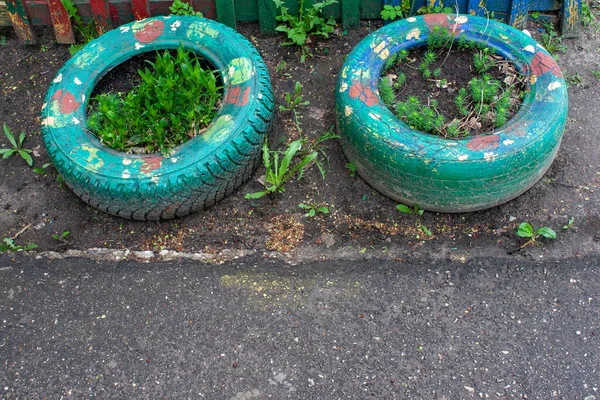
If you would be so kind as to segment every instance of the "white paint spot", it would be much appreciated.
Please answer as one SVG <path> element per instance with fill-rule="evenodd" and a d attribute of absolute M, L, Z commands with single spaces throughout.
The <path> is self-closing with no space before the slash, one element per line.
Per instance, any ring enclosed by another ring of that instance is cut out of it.
<path fill-rule="evenodd" d="M 552 91 L 561 87 L 562 86 L 560 82 L 556 81 L 554 81 L 548 85 L 548 90 L 551 91 Z"/>
<path fill-rule="evenodd" d="M 42 108 L 41 106 L 42 111 L 46 108 L 47 104 L 48 103 L 43 103 Z"/>
<path fill-rule="evenodd" d="M 130 27 L 128 26 L 122 26 L 118 29 L 120 29 L 121 33 L 124 33 L 129 31 L 130 29 Z"/>
<path fill-rule="evenodd" d="M 152 176 L 151 179 L 152 182 L 156 184 L 158 184 L 160 180 L 157 176 Z"/>
<path fill-rule="evenodd" d="M 370 112 L 369 115 L 372 118 L 376 120 L 381 120 L 381 116 L 378 115 Z"/>
<path fill-rule="evenodd" d="M 514 140 L 508 139 L 507 139 L 503 141 L 503 143 L 505 146 L 509 146 L 514 143 Z"/>
<path fill-rule="evenodd" d="M 62 74 L 59 74 L 53 81 L 53 83 L 58 83 L 62 81 Z"/>
<path fill-rule="evenodd" d="M 468 22 L 468 17 L 464 16 L 459 16 L 455 19 L 455 23 L 458 24 L 463 24 L 467 22 Z"/>
<path fill-rule="evenodd" d="M 450 146 L 455 146 L 458 144 L 455 142 L 449 142 L 445 145 Z"/>
<path fill-rule="evenodd" d="M 488 152 L 484 153 L 484 159 L 488 161 L 493 160 L 496 156 L 496 154 L 492 152 Z"/>
<path fill-rule="evenodd" d="M 85 94 L 82 94 L 81 98 L 82 100 L 80 101 L 85 102 L 86 98 Z"/>
<path fill-rule="evenodd" d="M 524 50 L 531 53 L 535 53 L 535 49 L 533 45 L 529 45 L 525 47 Z"/>
<path fill-rule="evenodd" d="M 171 27 L 171 31 L 176 31 L 177 29 L 181 24 L 182 23 L 178 20 L 176 21 L 172 24 L 170 25 Z"/>
<path fill-rule="evenodd" d="M 77 118 L 73 116 L 72 118 L 72 122 L 77 125 L 77 124 L 81 123 L 80 122 Z"/>
<path fill-rule="evenodd" d="M 526 29 L 522 29 L 524 30 L 522 32 L 526 35 L 530 37 L 532 37 L 530 32 Z"/>
<path fill-rule="evenodd" d="M 406 37 L 406 40 L 416 39 L 418 40 L 420 36 L 421 32 L 419 28 L 415 28 L 409 32 Z"/>
<path fill-rule="evenodd" d="M 460 161 L 464 161 L 468 159 L 468 155 L 466 154 L 460 154 L 462 155 L 458 155 L 458 158 Z"/>
<path fill-rule="evenodd" d="M 348 86 L 347 82 L 342 82 L 340 89 L 340 93 L 346 92 L 348 88 Z"/>
<path fill-rule="evenodd" d="M 262 93 L 258 93 L 257 97 L 258 99 L 262 99 L 263 97 Z"/>
<path fill-rule="evenodd" d="M 353 111 L 351 107 L 347 105 L 346 104 L 344 111 L 345 116 L 348 117 L 353 113 Z"/>
<path fill-rule="evenodd" d="M 128 165 L 132 164 L 133 161 L 130 159 L 123 159 L 122 161 L 123 165 Z"/>
<path fill-rule="evenodd" d="M 385 61 L 389 56 L 390 52 L 389 53 L 389 49 L 385 48 L 380 54 L 379 52 L 379 58 Z"/>
<path fill-rule="evenodd" d="M 406 19 L 408 22 L 412 22 L 411 23 L 416 21 L 416 18 L 414 17 L 410 17 Z"/>
<path fill-rule="evenodd" d="M 145 46 L 139 43 L 135 43 L 135 48 L 136 50 L 140 50 L 141 48 L 145 47 Z"/>
<path fill-rule="evenodd" d="M 178 159 L 177 157 L 173 157 L 171 158 L 170 159 L 171 163 L 175 163 L 179 160 Z"/>
<path fill-rule="evenodd" d="M 126 179 L 130 178 L 131 174 L 130 173 L 127 169 L 125 169 L 122 174 L 122 178 Z"/>
<path fill-rule="evenodd" d="M 382 52 L 385 49 L 386 43 L 387 42 L 383 41 L 373 48 L 374 52 L 378 54 Z M 373 46 L 373 45 L 374 44 L 370 45 Z"/>
<path fill-rule="evenodd" d="M 53 117 L 47 117 L 42 120 L 41 124 L 45 126 L 54 126 L 55 120 L 55 118 Z"/>
<path fill-rule="evenodd" d="M 81 85 L 82 83 L 79 78 L 75 77 L 74 79 L 74 83 L 77 85 Z"/>

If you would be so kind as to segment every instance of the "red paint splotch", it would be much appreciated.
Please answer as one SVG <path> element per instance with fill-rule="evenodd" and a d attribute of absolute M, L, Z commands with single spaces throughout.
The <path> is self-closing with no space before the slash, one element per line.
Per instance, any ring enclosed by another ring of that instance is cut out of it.
<path fill-rule="evenodd" d="M 371 89 L 371 88 L 367 86 L 365 87 L 360 81 L 356 81 L 350 86 L 349 93 L 350 98 L 359 98 L 365 105 L 370 106 L 374 105 L 379 104 L 379 99 Z"/>
<path fill-rule="evenodd" d="M 486 136 L 477 136 L 469 141 L 466 146 L 471 150 L 475 151 L 492 150 L 497 148 L 499 144 L 500 137 L 497 135 L 488 135 Z"/>
<path fill-rule="evenodd" d="M 248 104 L 250 96 L 250 86 L 243 89 L 239 86 L 237 86 L 232 88 L 227 92 L 227 96 L 225 100 L 226 104 L 232 104 L 240 106 L 244 106 Z"/>
<path fill-rule="evenodd" d="M 69 114 L 75 111 L 79 107 L 81 103 L 77 101 L 73 95 L 69 92 L 65 90 L 58 89 L 51 98 L 51 101 L 57 101 L 59 106 L 60 113 L 65 114 Z"/>
<path fill-rule="evenodd" d="M 140 172 L 146 174 L 148 174 L 160 168 L 162 164 L 163 157 L 161 156 L 146 156 L 141 158 L 145 161 L 144 162 L 140 168 Z"/>
<path fill-rule="evenodd" d="M 164 30 L 164 22 L 161 20 L 154 20 L 145 24 L 143 28 L 138 31 L 134 34 L 135 38 L 141 43 L 149 43 L 155 40 L 159 36 L 161 35 Z"/>
<path fill-rule="evenodd" d="M 436 26 L 449 27 L 450 23 L 448 19 L 448 14 L 427 14 L 422 17 L 430 29 L 432 29 Z"/>
<path fill-rule="evenodd" d="M 531 63 L 531 72 L 539 77 L 545 73 L 550 72 L 559 78 L 563 77 L 562 73 L 555 60 L 548 54 L 542 51 L 537 51 Z"/>
<path fill-rule="evenodd" d="M 459 28 L 461 24 L 455 24 L 450 22 L 449 18 L 449 14 L 427 14 L 422 17 L 428 26 L 431 31 L 434 27 L 438 26 L 446 28 L 451 28 L 455 36 L 463 32 Z"/>

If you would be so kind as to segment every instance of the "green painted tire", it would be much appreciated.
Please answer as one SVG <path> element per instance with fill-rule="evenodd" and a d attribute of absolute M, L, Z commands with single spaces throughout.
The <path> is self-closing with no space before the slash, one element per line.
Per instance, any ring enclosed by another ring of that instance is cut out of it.
<path fill-rule="evenodd" d="M 42 113 L 42 134 L 49 154 L 56 168 L 76 194 L 89 204 L 111 214 L 130 219 L 143 220 L 156 220 L 180 217 L 213 204 L 230 193 L 248 179 L 260 160 L 262 144 L 273 117 L 273 97 L 269 75 L 263 60 L 251 44 L 237 32 L 215 21 L 194 17 L 171 17 L 151 18 L 124 25 L 105 34 L 88 44 L 64 65 L 50 86 Z M 205 133 L 177 147 L 168 158 L 159 154 L 137 155 L 121 153 L 102 145 L 98 139 L 86 129 L 86 114 L 87 102 L 94 87 L 105 74 L 121 63 L 142 52 L 178 48 L 180 44 L 211 62 L 221 73 L 225 89 L 222 105 L 217 115 Z"/>
<path fill-rule="evenodd" d="M 408 205 L 418 204 L 422 209 L 444 212 L 466 212 L 484 209 L 509 201 L 527 190 L 542 177 L 551 164 L 558 150 L 566 122 L 568 102 L 566 85 L 559 67 L 546 50 L 526 34 L 502 23 L 478 17 L 462 15 L 431 14 L 407 19 L 387 25 L 363 39 L 348 56 L 339 77 L 336 94 L 336 108 L 337 124 L 346 157 L 356 164 L 357 172 L 372 186 L 386 196 Z M 508 59 L 514 62 L 518 69 L 529 76 L 531 88 L 517 114 L 501 128 L 487 134 L 458 140 L 451 140 L 412 130 L 395 116 L 382 102 L 377 89 L 380 75 L 389 56 L 401 50 L 425 45 L 430 31 L 435 26 L 444 26 L 461 36 L 486 44 Z"/>

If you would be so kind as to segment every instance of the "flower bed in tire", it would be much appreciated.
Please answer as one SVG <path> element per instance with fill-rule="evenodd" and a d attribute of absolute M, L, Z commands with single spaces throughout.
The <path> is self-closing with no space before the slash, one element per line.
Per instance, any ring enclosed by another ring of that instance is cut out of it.
<path fill-rule="evenodd" d="M 336 92 L 337 127 L 341 135 L 342 147 L 347 158 L 356 165 L 357 172 L 372 186 L 385 195 L 408 206 L 418 204 L 421 209 L 444 212 L 466 212 L 489 208 L 513 199 L 527 190 L 541 178 L 554 160 L 560 144 L 566 120 L 568 102 L 566 85 L 559 67 L 547 51 L 528 35 L 509 26 L 495 21 L 473 16 L 442 14 L 430 14 L 410 18 L 387 25 L 363 39 L 348 56 L 341 71 Z M 528 76 L 530 87 L 517 114 L 503 126 L 489 133 L 456 140 L 448 139 L 413 130 L 408 125 L 396 118 L 380 99 L 377 88 L 386 60 L 395 52 L 425 45 L 429 33 L 436 26 L 447 28 L 458 38 L 462 36 L 487 46 L 514 63 L 517 69 Z"/>
<path fill-rule="evenodd" d="M 171 16 L 151 18 L 124 25 L 105 34 L 88 44 L 64 65 L 50 86 L 42 113 L 42 134 L 49 155 L 59 173 L 78 196 L 91 205 L 111 214 L 130 219 L 143 220 L 156 220 L 180 217 L 213 204 L 227 195 L 249 178 L 260 160 L 262 146 L 273 117 L 273 96 L 267 69 L 259 54 L 249 42 L 235 31 L 217 22 L 195 17 Z M 118 65 L 143 52 L 177 48 L 181 45 L 204 58 L 220 72 L 224 88 L 223 103 L 217 115 L 204 133 L 175 148 L 167 158 L 160 154 L 138 155 L 121 153 L 106 147 L 86 129 L 86 113 L 87 103 L 94 87 L 105 74 Z"/>

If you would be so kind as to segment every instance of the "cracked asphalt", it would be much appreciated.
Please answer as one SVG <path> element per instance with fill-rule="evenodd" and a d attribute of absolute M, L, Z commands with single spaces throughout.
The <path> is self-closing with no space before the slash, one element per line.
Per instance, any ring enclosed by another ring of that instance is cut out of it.
<path fill-rule="evenodd" d="M 404 399 L 600 399 L 600 375 L 600 266 L 597 257 L 534 262 L 529 257 L 479 258 L 462 263 L 445 260 L 333 260 L 293 265 L 254 254 L 218 265 L 195 261 L 156 263 L 94 261 L 79 258 L 56 260 L 0 255 L 0 391 L 2 399 L 79 399 L 83 398 L 160 399 Z"/>

